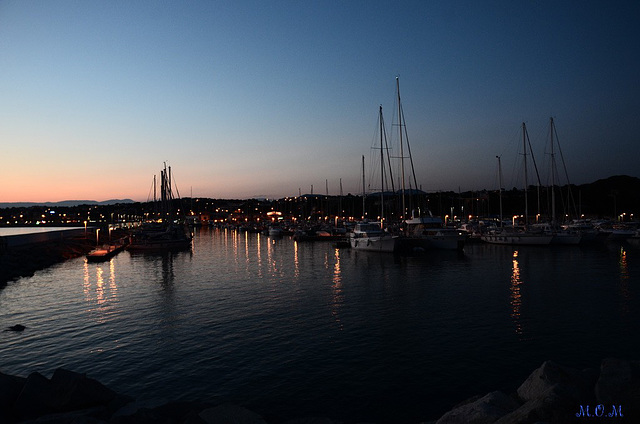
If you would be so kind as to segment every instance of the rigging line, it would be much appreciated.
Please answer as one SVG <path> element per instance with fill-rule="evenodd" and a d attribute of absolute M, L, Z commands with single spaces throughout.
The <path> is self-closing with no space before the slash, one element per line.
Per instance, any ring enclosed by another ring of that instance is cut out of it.
<path fill-rule="evenodd" d="M 406 123 L 405 123 L 404 128 L 406 144 L 407 144 L 408 151 L 410 162 L 412 173 L 414 183 L 417 189 L 417 180 L 415 175 L 415 171 L 412 157 L 411 150 L 409 142 L 408 135 L 406 128 Z M 402 118 L 402 122 L 405 122 L 403 107 L 400 103 L 400 109 Z"/>
<path fill-rule="evenodd" d="M 538 185 L 539 186 L 541 185 L 540 178 L 537 165 L 535 160 L 535 156 L 534 156 L 529 137 L 528 131 L 525 131 L 528 144 L 530 153 L 531 153 L 532 160 L 536 174 Z"/>
<path fill-rule="evenodd" d="M 390 156 L 390 150 L 388 145 L 386 128 L 383 117 L 384 116 L 380 115 L 381 123 L 383 134 L 385 149 L 387 152 L 387 159 L 389 172 L 388 172 L 391 183 L 392 192 L 395 192 L 392 169 L 391 165 Z"/>
<path fill-rule="evenodd" d="M 553 129 L 556 139 L 557 144 L 564 170 L 566 179 L 567 179 L 568 197 L 567 201 L 570 202 L 567 209 L 571 212 L 570 210 L 570 206 L 573 205 L 573 212 L 576 217 L 578 216 L 577 209 L 575 204 L 575 200 L 572 195 L 571 186 L 566 165 L 560 144 L 555 125 L 553 125 Z"/>
<path fill-rule="evenodd" d="M 154 190 L 154 181 L 152 181 L 151 185 L 147 199 L 147 203 L 151 201 L 150 198 L 151 200 L 151 195 Z M 155 176 L 154 177 L 155 179 Z"/>
<path fill-rule="evenodd" d="M 186 215 L 185 212 L 186 209 L 184 207 L 183 200 L 180 195 L 179 192 L 177 184 L 175 181 L 175 177 L 173 177 L 174 183 L 175 188 L 176 192 L 179 202 L 180 207 L 182 212 L 182 215 Z"/>

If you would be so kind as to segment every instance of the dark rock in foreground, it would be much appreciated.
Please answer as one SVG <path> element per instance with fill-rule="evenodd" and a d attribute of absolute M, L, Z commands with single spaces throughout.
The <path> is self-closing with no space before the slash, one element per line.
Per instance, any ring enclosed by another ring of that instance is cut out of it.
<path fill-rule="evenodd" d="M 118 408 L 132 399 L 120 395 L 93 379 L 89 378 L 85 375 L 62 369 L 57 369 L 50 380 L 39 373 L 35 372 L 24 378 L 0 374 L 0 422 L 18 422 L 38 419 L 38 422 L 72 422 L 62 418 L 65 414 L 76 418 L 81 410 L 80 416 L 98 419 L 108 419 Z"/>
<path fill-rule="evenodd" d="M 536 369 L 518 389 L 512 398 L 499 392 L 493 392 L 473 402 L 461 405 L 446 413 L 438 420 L 437 424 L 465 423 L 486 424 L 529 424 L 540 423 L 557 424 L 587 422 L 640 422 L 640 361 L 630 361 L 615 359 L 605 359 L 602 363 L 600 371 L 591 369 L 579 370 L 557 364 L 551 361 L 544 362 L 540 368 Z"/>
<path fill-rule="evenodd" d="M 600 370 L 593 369 L 579 370 L 547 361 L 530 375 L 512 395 L 497 391 L 462 402 L 437 420 L 437 424 L 530 424 L 541 423 L 554 424 L 596 422 L 640 422 L 640 362 L 608 358 L 602 361 Z M 256 413 L 241 406 L 228 404 L 214 405 L 202 402 L 172 402 L 152 408 L 142 407 L 130 398 L 121 395 L 85 375 L 58 368 L 50 379 L 34 372 L 25 379 L 0 373 L 0 423 L 67 424 L 267 424 L 266 420 Z M 289 420 L 281 424 L 341 424 L 329 418 L 308 417 Z"/>

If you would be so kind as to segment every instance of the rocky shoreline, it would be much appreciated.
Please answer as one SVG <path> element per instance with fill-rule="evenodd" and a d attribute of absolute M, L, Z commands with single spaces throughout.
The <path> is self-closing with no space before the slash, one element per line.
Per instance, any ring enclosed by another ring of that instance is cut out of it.
<path fill-rule="evenodd" d="M 579 370 L 546 361 L 527 378 L 512 395 L 497 391 L 470 399 L 458 405 L 430 424 L 528 424 L 541 423 L 556 424 L 590 422 L 640 422 L 640 362 L 610 358 L 602 361 L 600 368 Z M 63 424 L 148 424 L 155 423 L 174 424 L 277 424 L 266 421 L 258 414 L 242 406 L 227 404 L 217 405 L 204 402 L 172 402 L 151 408 L 139 405 L 134 399 L 119 394 L 85 375 L 58 368 L 49 379 L 36 372 L 25 378 L 0 373 L 0 423 Z M 343 422 L 324 417 L 304 417 L 286 421 L 282 424 L 339 424 Z"/>

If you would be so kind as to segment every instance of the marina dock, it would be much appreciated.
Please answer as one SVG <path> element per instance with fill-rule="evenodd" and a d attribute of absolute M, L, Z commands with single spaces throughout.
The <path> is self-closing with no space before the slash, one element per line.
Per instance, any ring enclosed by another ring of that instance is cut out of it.
<path fill-rule="evenodd" d="M 107 244 L 93 250 L 86 255 L 86 259 L 90 262 L 99 262 L 106 261 L 110 259 L 122 251 L 127 247 L 128 243 L 128 237 L 124 237 L 111 244 Z"/>

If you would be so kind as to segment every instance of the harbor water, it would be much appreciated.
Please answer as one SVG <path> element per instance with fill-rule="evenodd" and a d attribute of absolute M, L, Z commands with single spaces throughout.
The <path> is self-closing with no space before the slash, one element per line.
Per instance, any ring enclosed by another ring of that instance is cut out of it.
<path fill-rule="evenodd" d="M 58 366 L 85 373 L 119 392 L 150 404 L 178 400 L 239 403 L 275 422 L 301 416 L 325 416 L 348 421 L 411 423 L 434 419 L 468 397 L 496 390 L 512 391 L 546 359 L 577 368 L 598 367 L 604 357 L 640 359 L 640 249 L 620 243 L 590 246 L 530 247 L 467 245 L 464 252 L 424 251 L 407 257 L 334 248 L 330 242 L 297 243 L 287 237 L 275 239 L 256 234 L 203 228 L 196 231 L 192 251 L 158 255 L 121 253 L 106 263 L 87 263 L 84 258 L 73 259 L 13 282 L 0 291 L 0 326 L 26 325 L 24 332 L 0 332 L 0 372 L 24 376 L 36 370 L 49 377 Z"/>

